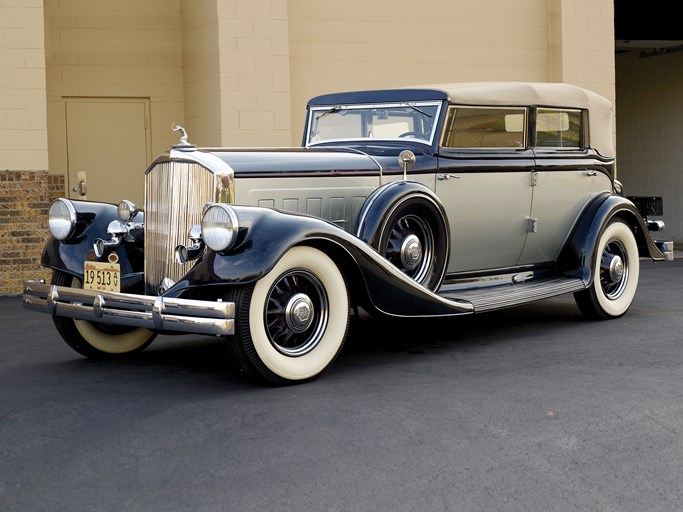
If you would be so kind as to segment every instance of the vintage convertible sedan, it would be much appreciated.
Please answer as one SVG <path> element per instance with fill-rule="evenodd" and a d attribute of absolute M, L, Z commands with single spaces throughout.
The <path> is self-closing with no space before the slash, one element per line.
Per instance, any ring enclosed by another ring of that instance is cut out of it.
<path fill-rule="evenodd" d="M 226 337 L 241 365 L 252 374 L 279 385 L 315 379 L 332 364 L 344 344 L 351 314 L 358 308 L 379 317 L 421 318 L 466 315 L 504 308 L 573 292 L 578 308 L 590 319 L 618 318 L 629 309 L 637 289 L 640 257 L 662 260 L 673 259 L 673 242 L 654 240 L 649 232 L 662 230 L 663 222 L 650 220 L 623 193 L 615 174 L 611 103 L 599 95 L 572 85 L 548 83 L 462 83 L 322 95 L 308 102 L 302 148 L 200 149 L 189 143 L 184 129 L 177 127 L 182 139 L 146 170 L 144 210 L 124 199 L 117 205 L 59 199 L 49 209 L 50 236 L 40 262 L 53 271 L 52 282 L 24 281 L 24 307 L 51 314 L 61 336 L 75 351 L 92 358 L 142 351 L 158 333 L 192 333 Z"/>

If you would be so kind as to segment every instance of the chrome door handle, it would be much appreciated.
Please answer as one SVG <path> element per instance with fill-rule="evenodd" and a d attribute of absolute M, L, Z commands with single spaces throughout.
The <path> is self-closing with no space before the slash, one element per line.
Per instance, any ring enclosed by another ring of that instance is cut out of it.
<path fill-rule="evenodd" d="M 592 177 L 597 176 L 597 171 L 591 170 L 590 170 L 586 172 L 586 174 L 587 176 Z"/>
<path fill-rule="evenodd" d="M 451 174 L 445 173 L 447 174 L 439 174 L 437 175 L 437 179 L 440 180 L 459 179 L 461 176 Z"/>

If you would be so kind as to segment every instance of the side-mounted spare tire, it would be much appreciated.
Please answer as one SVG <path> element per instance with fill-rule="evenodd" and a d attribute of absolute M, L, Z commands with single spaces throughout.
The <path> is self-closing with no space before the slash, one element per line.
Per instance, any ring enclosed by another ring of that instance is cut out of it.
<path fill-rule="evenodd" d="M 412 182 L 396 182 L 378 190 L 376 197 L 371 196 L 366 203 L 367 207 L 362 211 L 356 235 L 365 241 L 410 278 L 432 291 L 437 290 L 442 283 L 449 257 L 450 232 L 445 213 L 438 200 L 427 188 L 420 184 Z"/>

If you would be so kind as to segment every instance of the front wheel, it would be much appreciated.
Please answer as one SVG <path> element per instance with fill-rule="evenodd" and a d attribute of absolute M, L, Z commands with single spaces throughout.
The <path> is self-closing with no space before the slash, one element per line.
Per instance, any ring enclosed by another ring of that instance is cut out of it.
<path fill-rule="evenodd" d="M 90 358 L 103 358 L 132 353 L 140 351 L 147 347 L 156 336 L 153 332 L 143 328 L 135 328 L 103 324 L 57 316 L 53 316 L 54 323 L 59 333 L 67 344 L 80 354 Z M 60 271 L 54 270 L 52 276 L 51 285 L 79 288 L 83 287 L 80 279 Z"/>
<path fill-rule="evenodd" d="M 256 373 L 268 381 L 277 384 L 295 383 L 310 380 L 320 375 L 333 363 L 343 346 L 349 325 L 349 297 L 344 277 L 335 263 L 319 249 L 300 245 L 289 250 L 269 273 L 254 284 L 230 290 L 227 299 L 236 303 L 236 331 L 233 341 L 237 358 L 245 370 Z"/>
<path fill-rule="evenodd" d="M 636 292 L 639 276 L 639 253 L 636 241 L 633 233 L 627 224 L 620 220 L 613 220 L 606 228 L 600 238 L 597 248 L 597 254 L 593 269 L 593 282 L 589 288 L 574 294 L 575 300 L 582 313 L 587 317 L 593 319 L 607 319 L 620 317 L 629 309 Z"/>

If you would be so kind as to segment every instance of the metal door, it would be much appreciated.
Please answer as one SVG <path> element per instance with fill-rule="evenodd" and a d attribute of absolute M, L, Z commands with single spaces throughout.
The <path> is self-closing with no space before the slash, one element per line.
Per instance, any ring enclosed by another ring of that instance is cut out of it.
<path fill-rule="evenodd" d="M 67 189 L 71 198 L 113 203 L 117 204 L 121 199 L 129 199 L 142 208 L 144 198 L 144 172 L 151 159 L 151 151 L 149 121 L 149 103 L 148 99 L 112 98 L 70 98 L 65 100 L 68 168 L 68 180 Z"/>

